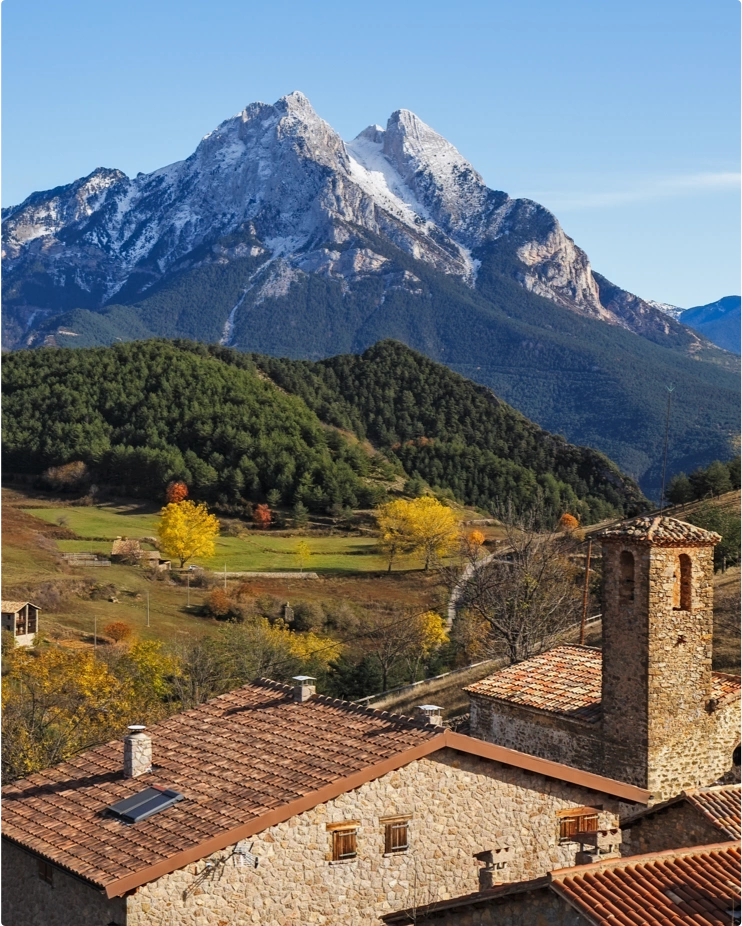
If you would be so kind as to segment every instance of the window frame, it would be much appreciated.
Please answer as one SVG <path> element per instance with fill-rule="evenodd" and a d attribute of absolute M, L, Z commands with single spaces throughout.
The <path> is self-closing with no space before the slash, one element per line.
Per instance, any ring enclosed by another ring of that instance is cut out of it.
<path fill-rule="evenodd" d="M 384 827 L 384 855 L 399 855 L 409 853 L 410 845 L 410 832 L 409 827 L 411 816 L 386 818 L 379 821 Z M 395 830 L 404 832 L 404 844 L 395 844 L 394 836 Z"/>
<path fill-rule="evenodd" d="M 559 829 L 559 843 L 580 842 L 578 836 L 583 833 L 595 833 L 600 830 L 599 819 L 601 808 L 591 807 L 581 807 L 562 811 L 558 813 Z"/>
<path fill-rule="evenodd" d="M 358 831 L 360 825 L 358 821 L 344 821 L 339 823 L 327 824 L 327 830 L 330 835 L 331 847 L 331 852 L 329 860 L 333 863 L 347 863 L 358 859 Z M 347 846 L 343 846 L 343 841 L 352 838 L 353 853 L 347 852 Z"/>

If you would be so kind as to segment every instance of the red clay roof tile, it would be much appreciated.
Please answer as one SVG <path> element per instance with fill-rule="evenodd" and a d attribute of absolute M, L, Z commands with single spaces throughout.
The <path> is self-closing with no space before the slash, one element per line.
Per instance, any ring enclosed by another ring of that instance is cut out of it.
<path fill-rule="evenodd" d="M 563 645 L 504 669 L 466 688 L 465 692 L 593 723 L 600 719 L 602 690 L 602 654 L 600 650 L 578 645 Z M 718 701 L 739 697 L 742 688 L 742 679 L 738 676 L 712 673 L 711 697 Z"/>
<path fill-rule="evenodd" d="M 731 912 L 740 898 L 740 864 L 742 860 L 738 842 L 629 857 L 551 872 L 550 887 L 597 926 L 667 926 L 671 924 L 694 926 L 728 926 L 733 922 Z"/>

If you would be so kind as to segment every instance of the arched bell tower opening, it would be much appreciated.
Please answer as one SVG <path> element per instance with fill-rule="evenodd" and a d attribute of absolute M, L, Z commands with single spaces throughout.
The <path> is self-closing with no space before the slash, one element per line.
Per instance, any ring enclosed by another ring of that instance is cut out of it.
<path fill-rule="evenodd" d="M 623 550 L 620 555 L 619 564 L 620 573 L 619 596 L 620 600 L 625 603 L 633 602 L 635 595 L 635 562 L 633 554 L 627 550 Z"/>

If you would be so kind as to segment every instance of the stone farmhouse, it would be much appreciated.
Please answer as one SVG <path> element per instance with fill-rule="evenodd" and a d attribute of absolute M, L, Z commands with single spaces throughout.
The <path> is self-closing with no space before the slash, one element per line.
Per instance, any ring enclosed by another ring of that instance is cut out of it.
<path fill-rule="evenodd" d="M 212 926 L 335 924 L 347 926 L 377 922 L 382 914 L 469 893 L 497 881 L 518 882 L 591 859 L 616 857 L 620 845 L 619 816 L 648 804 L 647 790 L 455 733 L 426 718 L 417 721 L 317 695 L 305 677 L 294 687 L 261 680 L 168 719 L 147 730 L 134 727 L 126 739 L 99 747 L 3 788 L 3 923 L 8 926 Z"/>
<path fill-rule="evenodd" d="M 13 635 L 16 645 L 29 647 L 33 645 L 35 637 L 39 630 L 39 617 L 40 607 L 28 601 L 16 601 L 2 600 L 0 605 L 2 628 Z"/>
<path fill-rule="evenodd" d="M 432 924 L 439 926 L 671 926 L 733 926 L 739 922 L 741 845 L 735 841 L 706 846 L 681 849 L 611 860 L 554 871 L 543 877 L 523 882 L 498 886 L 489 890 L 384 916 L 383 922 L 391 925 Z"/>
<path fill-rule="evenodd" d="M 735 767 L 739 773 L 740 714 L 740 677 L 712 672 L 713 598 L 713 548 L 720 536 L 668 517 L 639 517 L 597 534 L 603 546 L 603 650 L 564 645 L 504 670 L 467 688 L 471 703 L 470 734 L 484 740 L 625 781 L 651 791 L 654 801 L 669 799 L 685 789 L 711 785 Z"/>
<path fill-rule="evenodd" d="M 697 845 L 704 845 L 723 840 L 742 839 L 741 825 L 742 797 L 739 784 L 688 790 L 668 801 L 662 802 L 629 817 L 622 822 L 622 855 L 633 855 Z"/>

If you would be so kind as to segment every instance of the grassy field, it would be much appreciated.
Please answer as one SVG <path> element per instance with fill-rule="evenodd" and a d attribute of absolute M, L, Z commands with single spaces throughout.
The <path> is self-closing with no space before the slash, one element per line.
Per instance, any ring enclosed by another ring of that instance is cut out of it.
<path fill-rule="evenodd" d="M 96 625 L 99 632 L 107 623 L 122 620 L 132 625 L 139 637 L 171 640 L 214 632 L 221 624 L 198 613 L 208 591 L 176 584 L 167 574 L 156 580 L 139 567 L 118 565 L 102 568 L 74 568 L 65 563 L 58 553 L 87 551 L 110 555 L 111 541 L 118 536 L 147 537 L 154 535 L 157 509 L 135 504 L 102 505 L 93 507 L 76 507 L 61 503 L 53 503 L 4 488 L 3 493 L 3 596 L 42 601 L 42 629 L 50 638 L 71 642 L 89 641 Z M 306 601 L 317 603 L 342 601 L 357 605 L 380 604 L 416 607 L 442 607 L 445 599 L 434 575 L 424 573 L 412 559 L 395 565 L 395 571 L 390 575 L 372 537 L 341 534 L 328 535 L 305 530 L 299 535 L 246 531 L 242 537 L 219 536 L 216 556 L 200 563 L 219 573 L 227 564 L 227 571 L 261 571 L 295 572 L 299 566 L 295 548 L 300 538 L 308 540 L 312 554 L 307 569 L 321 574 L 319 579 L 253 578 L 249 583 L 252 594 L 290 602 Z M 147 623 L 147 596 L 149 600 L 149 627 Z M 230 588 L 240 583 L 229 581 Z"/>
<path fill-rule="evenodd" d="M 299 540 L 304 539 L 309 543 L 311 557 L 306 569 L 319 573 L 349 575 L 383 572 L 388 564 L 379 553 L 376 538 L 349 534 L 333 534 L 327 537 L 309 530 L 291 535 L 245 530 L 242 537 L 221 536 L 216 540 L 216 556 L 208 558 L 196 558 L 190 562 L 218 572 L 226 567 L 227 571 L 296 571 L 300 566 L 296 551 Z M 53 525 L 64 526 L 82 538 L 77 540 L 57 540 L 60 552 L 94 552 L 110 555 L 110 542 L 120 535 L 139 539 L 156 535 L 157 510 L 137 505 L 108 505 L 88 507 L 31 507 L 26 512 Z M 419 561 L 410 556 L 399 558 L 393 567 L 399 572 L 419 568 Z"/>

